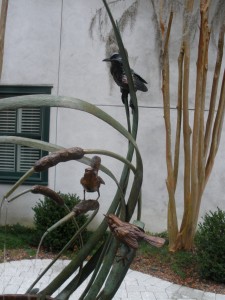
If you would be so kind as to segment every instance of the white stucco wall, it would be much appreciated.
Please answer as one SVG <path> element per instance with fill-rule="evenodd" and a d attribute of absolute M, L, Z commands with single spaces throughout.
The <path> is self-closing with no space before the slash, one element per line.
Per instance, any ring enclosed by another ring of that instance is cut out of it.
<path fill-rule="evenodd" d="M 53 95 L 71 96 L 85 100 L 96 105 L 126 126 L 125 111 L 120 99 L 120 92 L 118 86 L 110 81 L 107 64 L 101 61 L 105 58 L 105 45 L 99 39 L 97 26 L 91 40 L 89 33 L 90 21 L 98 8 L 102 7 L 102 2 L 98 0 L 77 1 L 69 0 L 38 0 L 18 0 L 9 2 L 6 32 L 3 71 L 1 83 L 20 84 L 53 84 Z M 142 218 L 146 225 L 146 230 L 157 231 L 166 230 L 167 206 L 168 197 L 165 183 L 166 175 L 165 148 L 165 138 L 162 99 L 157 56 L 155 48 L 155 33 L 152 18 L 152 9 L 150 1 L 140 1 L 137 18 L 133 30 L 128 27 L 123 34 L 123 39 L 129 54 L 131 67 L 148 82 L 149 91 L 145 93 L 138 92 L 139 110 L 139 132 L 137 141 L 144 161 L 143 206 Z M 50 142 L 66 147 L 78 146 L 84 148 L 97 148 L 109 150 L 125 155 L 127 150 L 127 141 L 114 130 L 99 120 L 87 114 L 67 109 L 60 109 L 52 108 L 51 115 Z M 221 144 L 213 171 L 204 195 L 201 211 L 201 216 L 210 209 L 214 210 L 218 206 L 225 210 L 225 181 L 224 146 L 225 137 L 223 132 Z M 67 193 L 75 193 L 82 197 L 83 191 L 79 181 L 84 172 L 85 166 L 77 162 L 61 164 L 49 171 L 49 186 L 55 190 Z M 171 117 L 174 137 L 176 116 L 177 68 L 177 56 L 180 43 L 181 21 L 178 15 L 174 23 L 171 47 Z M 20 222 L 27 225 L 32 219 L 33 212 L 31 208 L 39 197 L 30 195 L 15 201 L 8 206 L 8 223 Z M 109 206 L 116 189 L 115 184 L 105 174 L 100 173 L 106 184 L 101 187 L 100 210 L 92 228 L 100 221 Z M 183 194 L 182 186 L 183 182 L 182 157 L 181 153 L 181 168 L 176 197 L 179 223 L 183 212 Z M 191 72 L 190 107 L 193 108 L 196 59 L 196 49 L 193 44 Z M 118 179 L 122 168 L 122 163 L 102 156 L 102 163 L 113 172 Z M 125 7 L 131 4 L 132 0 L 127 0 L 112 9 L 113 14 L 118 18 Z M 210 46 L 209 56 L 214 60 L 216 53 L 215 47 Z M 8 190 L 9 185 L 1 185 L 0 197 Z M 213 64 L 209 61 L 209 80 L 212 76 Z M 211 83 L 208 84 L 207 97 L 210 91 Z M 193 118 L 193 110 L 190 114 L 191 122 Z M 108 22 L 107 31 L 111 27 Z"/>

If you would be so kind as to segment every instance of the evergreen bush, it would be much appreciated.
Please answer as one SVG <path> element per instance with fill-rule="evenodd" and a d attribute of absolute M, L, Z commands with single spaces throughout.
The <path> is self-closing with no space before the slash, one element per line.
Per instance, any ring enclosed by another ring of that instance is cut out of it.
<path fill-rule="evenodd" d="M 207 279 L 211 279 L 218 282 L 225 282 L 225 212 L 217 208 L 217 211 L 213 212 L 211 211 L 204 216 L 203 222 L 199 224 L 197 233 L 196 235 L 197 259 L 199 266 L 200 272 L 202 277 Z"/>
<path fill-rule="evenodd" d="M 54 201 L 47 197 L 45 197 L 44 200 L 41 200 L 32 208 L 34 212 L 34 222 L 37 232 L 35 240 L 35 244 L 38 245 L 42 236 L 46 231 L 51 226 L 62 218 L 68 213 L 65 208 L 60 206 L 56 205 Z M 57 251 L 62 249 L 73 236 L 77 230 L 76 226 L 72 220 L 68 221 L 51 232 L 44 238 L 42 246 L 43 246 L 49 251 Z M 62 198 L 63 198 L 64 202 L 70 210 L 77 204 L 81 201 L 75 194 L 65 194 L 59 193 Z M 81 215 L 76 218 L 76 222 L 80 228 L 87 220 L 87 215 Z M 71 244 L 70 250 L 74 249 L 74 247 L 80 247 L 79 237 L 78 237 L 72 246 Z M 87 240 L 87 230 L 85 229 L 82 234 L 83 241 L 86 242 Z"/>

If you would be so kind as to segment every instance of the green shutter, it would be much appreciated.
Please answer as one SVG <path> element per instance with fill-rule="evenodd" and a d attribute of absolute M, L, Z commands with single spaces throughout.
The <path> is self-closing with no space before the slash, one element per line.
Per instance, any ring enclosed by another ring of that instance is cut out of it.
<path fill-rule="evenodd" d="M 49 137 L 49 131 L 50 109 L 46 106 L 41 108 L 22 108 L 15 110 L 8 110 L 0 111 L 0 135 L 10 135 L 21 136 L 48 141 Z M 13 183 L 28 170 L 33 166 L 35 162 L 47 153 L 43 151 L 24 146 L 9 144 L 0 144 L 0 182 L 9 183 Z M 50 94 L 52 86 L 20 86 L 0 85 L 0 98 L 31 94 Z M 48 184 L 48 171 L 40 173 L 36 173 L 31 176 L 26 183 L 29 184 Z"/>
<path fill-rule="evenodd" d="M 15 156 L 16 146 L 12 144 L 0 144 L 0 171 L 7 172 L 15 172 L 15 164 L 16 158 Z"/>
<path fill-rule="evenodd" d="M 41 136 L 41 109 L 39 108 L 24 108 L 18 110 L 18 133 L 28 134 L 37 135 Z"/>
<path fill-rule="evenodd" d="M 16 131 L 16 110 L 2 110 L 4 111 L 0 111 L 0 132 L 1 136 L 3 134 L 15 133 Z"/>
<path fill-rule="evenodd" d="M 17 146 L 17 166 L 16 171 L 25 173 L 27 171 L 32 167 L 36 161 L 40 159 L 41 155 L 41 151 L 37 149 L 29 148 L 31 147 L 21 146 Z"/>

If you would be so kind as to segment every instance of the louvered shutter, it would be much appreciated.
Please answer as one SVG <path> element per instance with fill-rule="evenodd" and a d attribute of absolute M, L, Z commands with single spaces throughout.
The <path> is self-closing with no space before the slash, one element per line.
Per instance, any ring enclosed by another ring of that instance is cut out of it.
<path fill-rule="evenodd" d="M 6 172 L 15 172 L 15 160 L 16 162 L 15 154 L 16 146 L 12 144 L 0 144 L 0 170 Z"/>
<path fill-rule="evenodd" d="M 23 108 L 18 110 L 17 127 L 18 127 L 17 132 L 23 134 L 28 134 L 32 135 L 33 138 L 40 138 L 41 130 L 41 112 L 40 108 Z M 36 149 L 24 146 L 18 146 L 17 149 L 17 171 L 20 172 L 25 172 L 31 168 L 38 159 L 40 159 L 41 153 L 41 151 Z"/>
<path fill-rule="evenodd" d="M 24 109 L 19 109 L 18 112 L 19 117 L 18 120 L 18 133 L 26 134 L 30 134 L 40 136 L 41 130 L 41 113 L 40 108 L 22 108 Z"/>
<path fill-rule="evenodd" d="M 15 172 L 15 164 L 16 160 L 15 155 L 16 146 L 12 144 L 0 144 L 0 170 L 6 172 Z M 5 111 L 0 111 L 0 131 L 1 135 L 6 134 L 10 134 L 14 135 L 16 131 L 16 110 L 3 110 Z"/>
<path fill-rule="evenodd" d="M 49 139 L 49 131 L 50 109 L 49 107 L 22 108 L 0 111 L 0 135 L 7 136 L 11 135 L 14 136 L 20 136 L 39 140 L 48 141 Z M 47 154 L 47 152 L 20 145 L 0 143 L 0 183 L 15 183 L 25 172 L 31 168 L 38 159 Z M 0 99 L 14 96 L 42 94 L 51 94 L 52 85 L 8 85 L 0 84 Z M 48 171 L 44 172 L 36 172 L 26 180 L 26 184 L 48 184 Z"/>
<path fill-rule="evenodd" d="M 4 111 L 0 111 L 0 133 L 2 134 L 7 133 L 13 133 L 13 135 L 16 131 L 16 110 L 2 110 Z"/>
<path fill-rule="evenodd" d="M 25 135 L 29 134 L 33 138 L 41 138 L 41 112 L 40 108 L 21 108 L 23 109 L 14 110 L 0 111 L 0 130 L 1 134 L 5 134 L 20 135 Z M 12 144 L 0 144 L 0 170 L 7 172 L 25 172 L 31 168 L 34 164 L 41 156 L 41 151 L 33 148 L 22 146 L 16 146 Z"/>
<path fill-rule="evenodd" d="M 37 149 L 30 148 L 25 146 L 18 146 L 17 151 L 17 171 L 20 172 L 25 172 L 31 168 L 34 164 L 36 161 L 40 159 L 41 151 Z"/>

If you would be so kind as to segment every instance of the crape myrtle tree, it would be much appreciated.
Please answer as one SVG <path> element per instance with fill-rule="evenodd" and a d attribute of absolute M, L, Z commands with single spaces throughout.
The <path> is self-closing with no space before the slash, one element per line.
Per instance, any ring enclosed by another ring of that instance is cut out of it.
<path fill-rule="evenodd" d="M 168 203 L 168 229 L 170 245 L 170 250 L 175 251 L 181 249 L 189 250 L 193 248 L 195 235 L 201 203 L 206 185 L 212 170 L 220 141 L 224 115 L 225 103 L 225 72 L 223 71 L 221 84 L 220 78 L 224 44 L 224 2 L 204 0 L 199 1 L 187 0 L 183 2 L 183 33 L 180 45 L 178 60 L 177 105 L 177 114 L 175 138 L 175 147 L 173 152 L 171 145 L 171 139 L 172 133 L 171 128 L 170 105 L 170 81 L 169 44 L 174 15 L 175 3 L 170 0 L 170 6 L 164 7 L 164 1 L 160 1 L 162 6 L 157 10 L 156 18 L 161 39 L 162 83 L 162 87 L 166 136 L 166 150 L 167 178 L 166 182 L 169 200 Z M 184 174 L 183 186 L 184 204 L 184 210 L 180 229 L 177 220 L 175 194 L 178 175 L 179 159 L 179 154 L 181 150 L 180 138 L 183 130 Z M 190 121 L 190 111 L 189 107 L 190 95 L 190 90 L 194 85 L 189 85 L 190 81 L 190 68 L 191 50 L 193 47 L 191 39 L 193 28 L 193 24 L 198 26 L 196 33 L 197 37 L 197 56 L 195 86 L 194 113 L 193 125 Z M 208 62 L 210 58 L 208 54 L 210 38 L 212 35 L 217 41 L 217 57 L 215 62 L 214 75 L 212 81 L 207 80 Z M 211 87 L 211 91 L 209 109 L 205 120 L 206 89 L 209 84 Z M 164 9 L 168 12 L 168 20 L 166 25 L 163 19 Z M 156 2 L 152 1 L 154 7 Z"/>
<path fill-rule="evenodd" d="M 224 73 L 221 73 L 224 44 L 225 1 L 195 0 L 149 0 L 149 7 L 152 11 L 152 18 L 155 30 L 154 42 L 157 49 L 161 81 L 166 137 L 166 156 L 167 174 L 166 183 L 168 194 L 168 221 L 169 247 L 172 252 L 180 249 L 191 250 L 193 246 L 200 208 L 206 186 L 213 167 L 220 141 L 224 115 L 225 89 Z M 93 35 L 93 29 L 98 23 L 99 37 L 106 45 L 106 55 L 118 50 L 113 30 L 105 33 L 104 29 L 108 26 L 104 22 L 104 7 L 97 11 L 90 24 L 90 34 Z M 134 27 L 141 1 L 136 0 L 128 3 L 127 9 L 122 12 L 117 23 L 122 33 L 128 26 Z M 177 61 L 178 65 L 178 75 L 177 80 L 170 71 L 170 61 L 172 50 L 170 53 L 170 41 L 176 26 L 180 26 L 180 36 L 176 36 L 179 45 Z M 178 172 L 182 163 L 184 168 L 183 188 L 183 214 L 181 225 L 178 225 L 176 197 L 176 191 L 178 176 L 182 176 Z M 177 84 L 177 117 L 171 120 L 171 100 L 173 96 L 170 89 L 172 82 Z M 194 83 L 190 84 L 190 67 L 194 57 L 192 49 L 198 49 Z M 194 108 L 194 120 L 192 125 L 190 118 L 190 109 L 191 91 L 194 87 L 195 91 Z M 208 61 L 214 64 L 214 75 L 212 80 L 207 79 Z M 208 53 L 210 42 L 217 52 L 217 57 L 214 63 Z M 175 24 L 174 19 L 181 16 L 182 22 Z M 122 0 L 116 0 L 109 3 L 112 7 Z M 184 159 L 181 163 L 180 156 L 182 150 L 184 155 Z M 209 109 L 206 113 L 207 99 L 209 103 Z M 174 123 L 176 128 L 175 132 L 171 131 Z M 206 94 L 206 88 L 212 92 Z M 183 144 L 179 143 L 183 137 Z M 175 140 L 175 148 L 172 147 Z"/>

